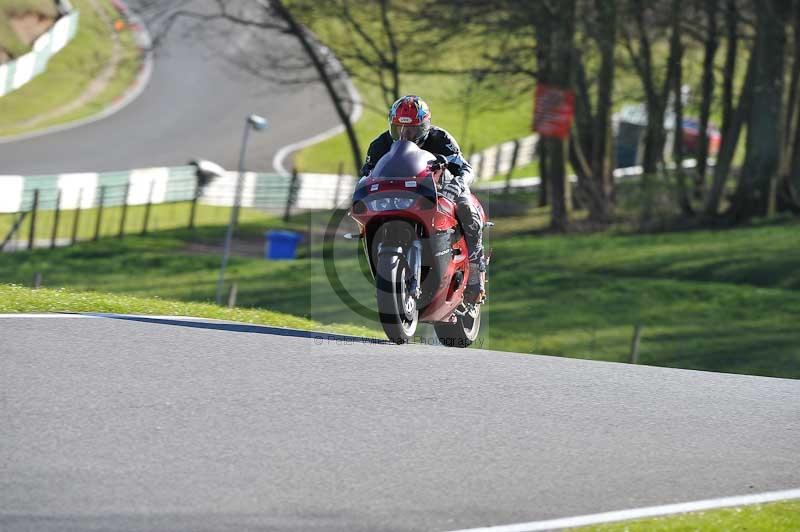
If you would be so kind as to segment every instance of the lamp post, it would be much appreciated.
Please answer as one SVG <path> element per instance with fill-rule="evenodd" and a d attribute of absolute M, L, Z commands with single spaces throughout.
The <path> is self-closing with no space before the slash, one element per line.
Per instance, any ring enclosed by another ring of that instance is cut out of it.
<path fill-rule="evenodd" d="M 266 129 L 268 124 L 266 119 L 252 113 L 246 120 L 240 154 L 238 173 L 237 177 L 233 204 L 230 218 L 226 233 L 222 261 L 216 289 L 216 305 L 221 304 L 225 270 L 229 259 L 231 243 L 234 230 L 238 220 L 239 211 L 244 178 L 244 169 L 247 144 L 250 130 L 260 131 Z"/>

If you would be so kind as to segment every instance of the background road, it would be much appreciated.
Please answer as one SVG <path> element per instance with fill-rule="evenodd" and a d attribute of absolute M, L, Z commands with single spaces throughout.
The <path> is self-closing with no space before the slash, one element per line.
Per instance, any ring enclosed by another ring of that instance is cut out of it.
<path fill-rule="evenodd" d="M 292 38 L 271 35 L 266 42 L 248 30 L 237 29 L 234 35 L 212 31 L 191 31 L 192 25 L 186 20 L 175 27 L 157 53 L 151 81 L 139 98 L 118 113 L 93 124 L 32 139 L 0 144 L 0 174 L 19 174 L 24 175 L 122 170 L 145 167 L 182 165 L 192 158 L 210 159 L 229 169 L 236 169 L 245 117 L 251 113 L 261 114 L 270 120 L 271 128 L 266 132 L 251 136 L 247 166 L 252 169 L 266 171 L 272 170 L 272 157 L 280 147 L 321 132 L 339 123 L 321 83 L 287 86 L 265 81 L 247 74 L 220 56 L 224 54 L 262 55 L 265 44 L 294 53 L 299 47 Z M 214 3 L 209 0 L 191 2 L 195 9 Z M 129 2 L 134 9 L 137 2 Z"/>
<path fill-rule="evenodd" d="M 0 530 L 40 530 L 443 530 L 518 522 L 798 487 L 800 483 L 800 382 L 474 350 L 461 351 L 425 346 L 362 345 L 272 334 L 269 329 L 215 323 L 206 325 L 167 320 L 96 318 L 0 318 L 0 467 Z"/>

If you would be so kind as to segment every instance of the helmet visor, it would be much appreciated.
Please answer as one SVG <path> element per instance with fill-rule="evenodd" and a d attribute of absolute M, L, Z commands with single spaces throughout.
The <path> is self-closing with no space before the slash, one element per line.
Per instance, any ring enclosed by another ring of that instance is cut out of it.
<path fill-rule="evenodd" d="M 415 125 L 390 124 L 390 134 L 394 141 L 401 140 L 406 140 L 418 143 L 427 133 L 430 126 L 426 123 L 422 123 L 424 124 Z"/>

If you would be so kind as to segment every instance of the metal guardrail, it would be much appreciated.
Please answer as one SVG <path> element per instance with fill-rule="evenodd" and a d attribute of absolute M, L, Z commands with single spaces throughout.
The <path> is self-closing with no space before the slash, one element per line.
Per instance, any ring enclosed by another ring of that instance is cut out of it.
<path fill-rule="evenodd" d="M 192 200 L 197 179 L 194 166 L 161 167 L 102 173 L 74 173 L 38 176 L 0 176 L 0 213 L 13 213 L 30 210 L 35 190 L 40 191 L 39 209 L 54 210 L 57 202 L 60 209 L 91 208 L 98 206 L 102 189 L 106 191 L 106 205 L 139 205 L 149 202 L 154 204 Z M 308 173 L 296 176 L 294 207 L 301 209 L 329 209 L 349 198 L 356 182 L 356 177 L 345 175 Z M 269 173 L 246 172 L 243 179 L 242 206 L 266 209 L 282 208 L 286 202 L 292 177 Z M 207 205 L 232 206 L 238 172 L 226 172 L 226 174 L 202 186 L 199 201 Z"/>
<path fill-rule="evenodd" d="M 238 172 L 229 172 L 207 184 L 199 184 L 193 166 L 160 167 L 113 172 L 95 173 L 76 173 L 36 176 L 0 176 L 0 213 L 12 213 L 30 210 L 37 190 L 39 197 L 38 208 L 42 210 L 88 208 L 98 207 L 102 196 L 105 206 L 154 204 L 193 200 L 200 185 L 198 201 L 211 205 L 231 206 Z M 283 206 L 291 178 L 272 174 L 247 172 L 244 176 L 242 206 L 261 208 L 277 208 Z"/>
<path fill-rule="evenodd" d="M 144 218 L 137 226 L 137 232 L 148 232 L 150 211 L 153 206 L 190 202 L 191 206 L 185 222 L 188 227 L 194 227 L 198 205 L 218 207 L 232 207 L 236 200 L 237 182 L 240 176 L 237 172 L 228 172 L 208 182 L 200 182 L 194 166 L 162 167 L 117 172 L 66 174 L 24 177 L 20 176 L 0 176 L 0 212 L 13 217 L 9 234 L 0 236 L 4 245 L 13 239 L 17 231 L 26 230 L 30 240 L 22 247 L 35 248 L 35 235 L 41 235 L 41 222 L 37 223 L 37 214 L 51 213 L 46 222 L 53 226 L 51 245 L 55 246 L 56 234 L 65 232 L 64 226 L 59 230 L 59 219 L 61 211 L 71 211 L 71 218 L 77 227 L 81 212 L 92 208 L 96 227 L 91 228 L 95 239 L 111 232 L 122 236 L 125 232 L 128 207 L 144 207 Z M 268 173 L 247 172 L 243 175 L 239 198 L 239 206 L 273 213 L 288 218 L 293 210 L 314 210 L 335 208 L 350 198 L 356 181 L 354 177 L 345 175 L 309 174 L 286 176 Z M 113 221 L 107 216 L 103 218 L 103 209 L 118 208 Z M 77 229 L 72 229 L 72 237 L 61 244 L 76 242 Z M 107 227 L 110 224 L 118 224 L 119 229 Z M 200 218 L 196 223 L 208 223 Z"/>

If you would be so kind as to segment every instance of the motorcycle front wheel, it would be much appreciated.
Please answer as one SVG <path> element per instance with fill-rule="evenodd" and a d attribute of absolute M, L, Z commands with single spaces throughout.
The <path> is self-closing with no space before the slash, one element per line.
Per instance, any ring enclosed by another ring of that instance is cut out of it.
<path fill-rule="evenodd" d="M 416 299 L 411 292 L 413 275 L 404 257 L 400 255 L 388 254 L 379 256 L 376 269 L 376 287 L 377 305 L 381 324 L 389 340 L 397 344 L 407 343 L 412 339 L 418 324 L 419 312 Z"/>

